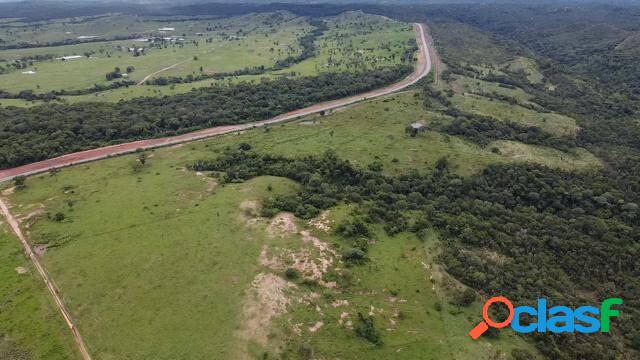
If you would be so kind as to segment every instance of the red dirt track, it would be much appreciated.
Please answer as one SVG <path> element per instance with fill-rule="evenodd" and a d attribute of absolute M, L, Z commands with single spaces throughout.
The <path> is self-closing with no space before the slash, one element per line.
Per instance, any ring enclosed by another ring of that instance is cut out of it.
<path fill-rule="evenodd" d="M 26 176 L 46 172 L 50 170 L 134 152 L 138 149 L 149 149 L 178 144 L 267 125 L 292 120 L 303 116 L 346 106 L 365 100 L 389 94 L 405 88 L 415 83 L 428 74 L 432 66 L 431 58 L 427 38 L 425 25 L 415 23 L 414 27 L 419 50 L 418 58 L 415 70 L 406 78 L 389 86 L 346 98 L 321 103 L 301 109 L 289 112 L 267 120 L 237 125 L 220 126 L 201 130 L 177 136 L 136 141 L 73 153 L 54 158 L 0 171 L 0 182 L 11 180 L 17 176 Z"/>

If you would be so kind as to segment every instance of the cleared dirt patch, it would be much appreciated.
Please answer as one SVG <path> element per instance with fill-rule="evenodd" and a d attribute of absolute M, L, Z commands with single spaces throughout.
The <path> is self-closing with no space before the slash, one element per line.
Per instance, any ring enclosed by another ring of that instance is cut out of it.
<path fill-rule="evenodd" d="M 33 248 L 34 253 L 39 257 L 42 257 L 46 252 L 49 246 L 47 245 L 38 245 Z"/>
<path fill-rule="evenodd" d="M 21 266 L 17 267 L 16 266 L 15 271 L 19 274 L 26 274 L 28 271 L 25 267 Z"/>
<path fill-rule="evenodd" d="M 290 213 L 283 212 L 275 216 L 269 225 L 268 231 L 271 236 L 277 236 L 284 237 L 290 234 L 296 233 L 298 230 L 295 220 L 295 216 Z"/>
<path fill-rule="evenodd" d="M 286 313 L 288 305 L 292 302 L 286 295 L 287 290 L 297 286 L 273 274 L 259 273 L 252 282 L 251 287 L 247 290 L 245 303 L 243 307 L 243 325 L 239 336 L 248 341 L 252 341 L 264 346 L 268 345 L 268 337 L 272 324 L 272 320 L 276 317 Z"/>
<path fill-rule="evenodd" d="M 329 217 L 331 211 L 327 210 L 322 212 L 319 216 L 315 218 L 310 220 L 308 223 L 309 225 L 314 227 L 319 230 L 326 232 L 329 232 L 331 229 L 331 221 Z"/>
<path fill-rule="evenodd" d="M 317 321 L 313 326 L 309 327 L 309 331 L 312 333 L 313 333 L 319 330 L 324 324 L 325 323 L 321 321 Z"/>

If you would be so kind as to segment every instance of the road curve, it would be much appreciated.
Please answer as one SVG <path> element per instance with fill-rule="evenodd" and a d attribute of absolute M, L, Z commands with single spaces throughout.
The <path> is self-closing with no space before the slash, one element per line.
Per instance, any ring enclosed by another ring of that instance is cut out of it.
<path fill-rule="evenodd" d="M 335 109 L 356 103 L 361 101 L 386 95 L 405 88 L 416 83 L 430 72 L 432 64 L 426 32 L 425 24 L 414 23 L 414 28 L 419 51 L 417 63 L 413 72 L 401 81 L 385 87 L 350 97 L 320 103 L 301 109 L 282 114 L 273 118 L 261 121 L 244 124 L 213 127 L 176 136 L 143 140 L 120 144 L 73 153 L 54 158 L 0 171 L 0 182 L 8 181 L 18 176 L 27 176 L 45 172 L 50 170 L 134 152 L 139 149 L 149 149 L 178 144 L 207 138 L 220 135 L 287 121 L 311 114 Z"/>

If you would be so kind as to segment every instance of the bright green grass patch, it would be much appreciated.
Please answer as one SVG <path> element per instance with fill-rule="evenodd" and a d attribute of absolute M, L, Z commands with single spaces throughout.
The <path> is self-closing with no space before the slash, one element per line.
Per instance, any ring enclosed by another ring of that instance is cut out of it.
<path fill-rule="evenodd" d="M 62 317 L 56 308 L 50 295 L 46 289 L 43 281 L 24 254 L 17 238 L 8 232 L 8 226 L 0 222 L 0 359 L 75 359 L 79 358 L 73 338 Z M 17 272 L 27 271 L 21 274 Z"/>
<path fill-rule="evenodd" d="M 284 12 L 268 14 L 254 14 L 228 19 L 191 21 L 187 31 L 176 28 L 175 34 L 184 35 L 186 42 L 182 45 L 173 44 L 161 49 L 151 47 L 144 56 L 134 56 L 128 48 L 149 47 L 147 43 L 130 40 L 81 44 L 58 47 L 0 51 L 0 59 L 14 59 L 25 56 L 52 54 L 57 56 L 80 55 L 91 52 L 91 56 L 66 61 L 54 60 L 35 62 L 27 68 L 0 75 L 2 89 L 14 92 L 26 89 L 42 92 L 65 89 L 69 90 L 90 88 L 95 84 L 108 84 L 104 76 L 117 66 L 123 70 L 129 66 L 135 67 L 135 71 L 128 75 L 130 80 L 139 81 L 149 74 L 173 65 L 175 66 L 152 77 L 208 74 L 238 70 L 246 67 L 271 66 L 278 60 L 300 52 L 298 38 L 311 29 L 307 19 Z M 313 75 L 327 71 L 363 71 L 401 63 L 403 53 L 415 44 L 415 33 L 409 24 L 392 21 L 382 17 L 356 12 L 348 12 L 328 20 L 329 31 L 316 41 L 317 55 L 285 70 L 254 76 L 242 76 L 218 81 L 210 80 L 167 86 L 146 86 L 121 88 L 88 95 L 64 97 L 71 102 L 96 100 L 103 101 L 116 101 L 142 96 L 162 96 L 186 92 L 194 88 L 209 86 L 213 83 L 233 83 L 246 80 L 257 81 L 261 78 L 279 76 L 283 73 L 296 76 Z M 204 24 L 217 29 L 211 33 L 201 29 Z M 21 74 L 26 70 L 35 71 L 35 74 Z M 179 26 L 169 21 L 163 26 Z M 203 36 L 196 36 L 196 31 L 203 31 Z M 233 37 L 225 40 L 222 35 Z"/>
<path fill-rule="evenodd" d="M 415 32 L 410 24 L 395 21 L 382 17 L 359 12 L 349 12 L 330 18 L 327 23 L 329 30 L 316 41 L 317 55 L 291 67 L 286 71 L 292 71 L 304 75 L 309 75 L 321 72 L 350 71 L 358 70 L 365 71 L 370 69 L 396 65 L 402 63 L 402 54 L 408 49 L 415 45 Z"/>
<path fill-rule="evenodd" d="M 474 321 L 481 318 L 481 305 L 478 301 L 467 308 L 459 308 L 447 302 L 450 298 L 442 287 L 444 284 L 435 273 L 440 271 L 433 261 L 437 246 L 437 237 L 425 243 L 411 234 L 405 233 L 390 237 L 379 231 L 374 235 L 375 243 L 369 247 L 370 263 L 342 270 L 350 274 L 351 284 L 340 291 L 325 289 L 316 290 L 322 295 L 309 304 L 294 305 L 288 315 L 283 316 L 279 325 L 284 329 L 279 333 L 288 345 L 287 352 L 294 358 L 298 358 L 301 351 L 311 351 L 318 358 L 371 359 L 387 358 L 402 359 L 471 359 L 505 357 L 514 348 L 525 348 L 531 350 L 531 346 L 509 331 L 503 332 L 498 339 L 473 341 L 466 333 L 475 325 Z M 354 330 L 358 323 L 358 313 L 373 317 L 375 330 L 383 342 L 383 346 L 376 346 L 358 336 Z M 329 211 L 333 223 L 339 223 L 345 215 L 345 205 Z M 326 233 L 319 233 L 320 238 L 337 243 L 341 241 Z M 298 334 L 290 330 L 292 324 L 302 331 Z M 323 324 L 317 331 L 310 330 L 319 322 Z"/>
<path fill-rule="evenodd" d="M 464 96 L 458 95 L 453 96 L 453 103 L 463 110 L 487 116 L 491 116 L 504 121 L 511 121 L 526 126 L 533 126 L 538 127 L 542 130 L 557 135 L 575 135 L 578 129 L 575 119 L 563 115 L 552 113 L 541 113 L 519 106 L 474 95 L 468 95 Z"/>
<path fill-rule="evenodd" d="M 76 96 L 66 96 L 62 97 L 63 101 L 73 103 L 91 101 L 95 101 L 116 102 L 122 100 L 132 99 L 138 97 L 153 97 L 168 96 L 188 92 L 194 89 L 212 86 L 216 84 L 228 85 L 243 82 L 256 83 L 265 78 L 273 79 L 277 76 L 270 74 L 262 74 L 260 75 L 245 75 L 217 80 L 205 80 L 189 83 L 182 83 L 165 86 L 132 86 L 125 88 L 114 89 L 86 95 Z"/>
<path fill-rule="evenodd" d="M 96 358 L 109 359 L 136 358 L 170 359 L 181 358 L 235 358 L 241 346 L 234 334 L 239 324 L 243 294 L 252 279 L 260 249 L 266 235 L 263 229 L 249 226 L 244 218 L 241 203 L 246 200 L 259 200 L 269 195 L 293 191 L 297 185 L 286 179 L 263 177 L 241 184 L 217 187 L 207 178 L 173 165 L 178 161 L 170 152 L 156 152 L 141 171 L 134 173 L 132 157 L 124 157 L 104 162 L 76 167 L 52 177 L 47 176 L 30 179 L 28 190 L 14 194 L 13 201 L 27 204 L 42 204 L 48 214 L 63 213 L 66 219 L 60 223 L 45 218 L 30 226 L 33 243 L 47 243 L 55 247 L 48 249 L 42 260 L 60 288 L 61 292 L 85 339 L 89 350 Z M 31 205 L 16 209 L 20 216 L 31 210 Z"/>
<path fill-rule="evenodd" d="M 447 136 L 436 132 L 425 132 L 413 139 L 405 134 L 405 127 L 416 120 L 423 120 L 427 122 L 440 115 L 425 110 L 422 102 L 415 92 L 409 91 L 373 101 L 362 103 L 349 108 L 332 113 L 323 117 L 318 115 L 307 117 L 300 121 L 285 125 L 274 125 L 270 131 L 258 130 L 211 140 L 211 145 L 216 147 L 243 142 L 251 143 L 258 151 L 289 156 L 298 156 L 320 154 L 330 149 L 358 166 L 366 166 L 375 161 L 381 162 L 386 172 L 391 173 L 405 172 L 411 169 L 430 171 L 441 157 L 448 157 L 454 169 L 463 174 L 470 174 L 478 171 L 490 164 L 506 160 L 474 144 L 456 137 Z"/>
<path fill-rule="evenodd" d="M 549 167 L 562 169 L 567 171 L 586 170 L 592 170 L 602 166 L 602 162 L 590 152 L 582 148 L 575 149 L 570 152 L 565 152 L 555 149 L 547 147 L 525 144 L 514 141 L 495 141 L 488 145 L 488 148 L 499 148 L 500 154 L 516 161 L 533 162 L 545 165 Z"/>
<path fill-rule="evenodd" d="M 531 59 L 523 57 L 518 57 L 504 66 L 510 71 L 522 71 L 526 73 L 528 81 L 533 84 L 538 84 L 543 82 L 544 76 L 540 72 L 535 62 Z"/>
<path fill-rule="evenodd" d="M 28 107 L 42 104 L 45 102 L 39 101 L 29 101 L 21 99 L 0 99 L 0 106 L 5 107 L 11 106 L 22 107 Z"/>
<path fill-rule="evenodd" d="M 471 92 L 490 93 L 495 93 L 506 96 L 512 97 L 524 102 L 530 99 L 532 97 L 523 90 L 519 88 L 512 89 L 502 86 L 498 83 L 475 79 L 463 76 L 456 76 L 456 78 L 452 85 L 457 92 L 462 94 Z"/>
<path fill-rule="evenodd" d="M 0 75 L 2 89 L 12 92 L 28 89 L 43 92 L 54 90 L 75 90 L 89 88 L 96 84 L 108 85 L 104 75 L 118 67 L 125 73 L 127 66 L 133 66 L 136 70 L 128 75 L 128 79 L 138 82 L 148 75 L 170 66 L 174 67 L 155 76 L 184 76 L 190 74 L 225 72 L 260 66 L 272 66 L 278 60 L 299 52 L 297 37 L 310 28 L 305 19 L 277 13 L 272 18 L 267 14 L 250 16 L 235 27 L 197 37 L 191 29 L 186 36 L 184 44 L 170 44 L 163 48 L 151 47 L 146 42 L 136 42 L 132 40 L 67 46 L 64 55 L 81 55 L 81 58 L 63 61 L 55 59 L 36 63 L 26 69 L 15 70 L 7 74 Z M 245 35 L 228 39 L 222 37 L 223 33 L 235 33 L 244 30 L 248 31 Z M 146 48 L 145 55 L 136 57 L 130 48 Z M 32 48 L 19 51 L 20 54 L 33 53 Z M 224 26 L 226 22 L 220 21 L 210 26 Z M 35 71 L 35 74 L 22 74 L 27 70 Z M 92 51 L 90 57 L 83 56 L 86 51 Z M 54 47 L 54 53 L 63 49 Z M 18 52 L 8 51 L 15 56 Z M 38 49 L 42 53 L 47 49 Z"/>

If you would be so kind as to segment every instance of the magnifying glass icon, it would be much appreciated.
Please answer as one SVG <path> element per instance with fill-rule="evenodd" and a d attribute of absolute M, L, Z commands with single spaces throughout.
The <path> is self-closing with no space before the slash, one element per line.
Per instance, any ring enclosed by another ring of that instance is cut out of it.
<path fill-rule="evenodd" d="M 513 305 L 507 298 L 503 297 L 493 297 L 486 301 L 483 307 L 483 317 L 484 321 L 481 322 L 472 329 L 469 334 L 474 340 L 478 338 L 491 327 L 498 329 L 503 328 L 509 325 L 513 319 L 514 315 L 514 309 Z M 497 302 L 505 304 L 509 310 L 509 314 L 506 320 L 499 322 L 495 322 L 489 317 L 488 310 L 492 304 Z"/>

